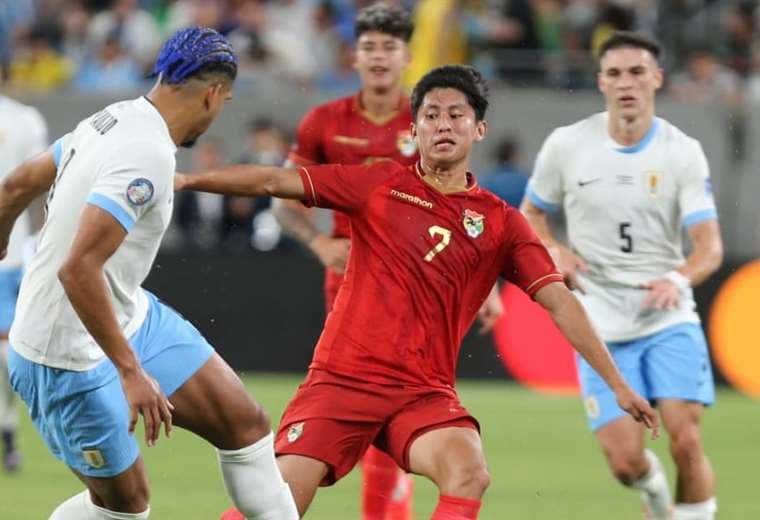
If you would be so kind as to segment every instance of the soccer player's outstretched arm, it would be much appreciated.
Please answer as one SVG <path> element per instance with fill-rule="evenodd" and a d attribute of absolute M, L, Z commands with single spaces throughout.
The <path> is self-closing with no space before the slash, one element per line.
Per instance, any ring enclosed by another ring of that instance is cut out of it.
<path fill-rule="evenodd" d="M 594 329 L 581 303 L 562 282 L 552 282 L 535 292 L 534 299 L 548 311 L 554 322 L 565 337 L 604 380 L 615 393 L 619 406 L 639 422 L 643 422 L 652 432 L 652 437 L 657 438 L 659 429 L 658 416 L 646 400 L 634 392 L 625 381 L 613 361 L 606 347 Z"/>
<path fill-rule="evenodd" d="M 246 165 L 236 165 L 195 174 L 175 174 L 175 191 L 186 190 L 198 191 L 239 196 L 269 196 L 290 199 L 303 199 L 305 195 L 303 183 L 297 169 L 293 169 L 270 166 Z"/>
<path fill-rule="evenodd" d="M 49 189 L 56 177 L 57 167 L 52 150 L 47 150 L 26 161 L 16 168 L 0 185 L 0 258 L 5 256 L 9 238 L 15 222 L 18 217 L 30 204 L 35 199 Z"/>

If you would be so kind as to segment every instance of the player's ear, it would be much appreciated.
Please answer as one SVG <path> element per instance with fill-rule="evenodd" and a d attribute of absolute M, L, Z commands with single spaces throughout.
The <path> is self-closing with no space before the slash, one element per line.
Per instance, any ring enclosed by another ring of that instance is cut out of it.
<path fill-rule="evenodd" d="M 475 141 L 481 141 L 485 138 L 488 129 L 488 125 L 486 120 L 482 120 L 476 123 L 476 130 Z"/>
<path fill-rule="evenodd" d="M 662 68 L 658 67 L 657 67 L 654 73 L 655 79 L 655 90 L 659 90 L 662 87 L 664 79 L 664 72 Z"/>
<path fill-rule="evenodd" d="M 410 132 L 412 139 L 415 139 L 416 141 L 417 136 L 417 132 L 416 125 L 413 121 L 411 124 L 410 122 Z"/>

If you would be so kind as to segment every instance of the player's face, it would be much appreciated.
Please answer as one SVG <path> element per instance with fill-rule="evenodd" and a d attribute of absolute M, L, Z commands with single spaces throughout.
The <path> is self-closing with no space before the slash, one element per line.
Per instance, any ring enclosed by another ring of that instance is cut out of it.
<path fill-rule="evenodd" d="M 601 61 L 598 76 L 598 87 L 605 97 L 608 110 L 615 115 L 626 117 L 636 117 L 645 112 L 650 111 L 654 104 L 655 93 L 662 86 L 663 78 L 663 73 L 652 54 L 644 49 L 623 47 L 607 51 Z"/>
<path fill-rule="evenodd" d="M 474 142 L 481 141 L 485 136 L 487 127 L 485 121 L 477 121 L 474 109 L 468 102 L 465 94 L 458 90 L 450 88 L 438 88 L 428 92 L 425 96 L 412 126 L 412 136 L 416 141 L 421 155 L 426 163 L 444 167 L 458 163 L 468 158 Z"/>
<path fill-rule="evenodd" d="M 200 136 L 206 132 L 216 118 L 221 112 L 225 105 L 232 97 L 232 88 L 231 84 L 223 83 L 216 83 L 205 89 L 201 108 L 198 112 L 198 119 L 193 130 L 185 141 L 180 145 L 183 147 L 192 147 Z"/>
<path fill-rule="evenodd" d="M 407 44 L 400 38 L 377 31 L 370 31 L 362 34 L 356 44 L 354 67 L 358 72 L 363 87 L 375 90 L 385 90 L 397 87 L 400 83 L 402 73 L 409 64 L 410 60 Z"/>

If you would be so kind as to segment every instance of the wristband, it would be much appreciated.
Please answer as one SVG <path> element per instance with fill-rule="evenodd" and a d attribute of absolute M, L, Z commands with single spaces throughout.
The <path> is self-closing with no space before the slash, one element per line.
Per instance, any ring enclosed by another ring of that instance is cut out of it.
<path fill-rule="evenodd" d="M 690 288 L 691 284 L 689 278 L 684 275 L 678 271 L 673 270 L 668 272 L 664 276 L 664 278 L 672 282 L 678 289 L 682 291 Z"/>

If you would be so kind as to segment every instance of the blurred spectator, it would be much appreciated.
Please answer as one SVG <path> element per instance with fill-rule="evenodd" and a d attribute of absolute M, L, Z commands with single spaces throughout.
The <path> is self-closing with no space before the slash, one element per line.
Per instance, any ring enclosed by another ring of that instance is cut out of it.
<path fill-rule="evenodd" d="M 600 9 L 597 22 L 592 32 L 591 39 L 591 48 L 593 55 L 596 55 L 599 49 L 610 37 L 615 31 L 629 31 L 634 29 L 635 19 L 635 12 L 629 7 L 613 0 L 604 0 Z"/>
<path fill-rule="evenodd" d="M 32 23 L 34 16 L 34 4 L 33 0 L 5 0 L 0 2 L 0 67 L 6 68 L 9 64 L 12 58 L 12 46 L 18 35 L 19 29 Z"/>
<path fill-rule="evenodd" d="M 463 17 L 465 0 L 421 0 L 417 3 L 413 16 L 415 30 L 409 45 L 412 61 L 406 72 L 404 80 L 405 85 L 411 89 L 423 75 L 431 69 L 444 64 L 462 64 L 467 63 L 468 54 L 465 36 L 460 24 Z"/>
<path fill-rule="evenodd" d="M 252 246 L 256 249 L 266 251 L 274 249 L 280 241 L 282 231 L 270 211 L 271 199 L 262 197 L 257 198 L 225 196 L 224 200 L 221 232 L 222 244 L 226 251 L 240 251 Z M 283 165 L 287 152 L 288 144 L 282 131 L 273 121 L 267 118 L 262 118 L 251 121 L 245 143 L 247 149 L 237 162 L 244 164 Z"/>
<path fill-rule="evenodd" d="M 519 207 L 526 190 L 528 174 L 519 164 L 519 156 L 520 142 L 516 136 L 507 136 L 500 140 L 495 150 L 495 168 L 487 173 L 479 182 L 480 186 L 490 191 L 513 207 Z"/>
<path fill-rule="evenodd" d="M 229 3 L 224 0 L 176 0 L 169 8 L 166 14 L 166 32 L 171 33 L 190 25 L 200 25 L 214 28 L 225 34 L 231 31 L 235 27 L 233 18 L 237 5 L 242 2 Z"/>
<path fill-rule="evenodd" d="M 100 12 L 93 18 L 88 31 L 89 44 L 91 49 L 101 49 L 106 40 L 113 34 L 118 34 L 121 46 L 134 58 L 143 70 L 148 71 L 151 67 L 157 50 L 161 43 L 161 35 L 157 24 L 150 13 L 140 8 L 137 0 L 113 0 L 110 9 Z"/>
<path fill-rule="evenodd" d="M 340 46 L 337 63 L 333 69 L 327 69 L 322 71 L 318 76 L 316 85 L 319 90 L 328 94 L 332 97 L 338 97 L 358 91 L 361 87 L 361 83 L 358 75 L 354 67 L 354 55 L 355 49 L 353 44 L 343 42 Z"/>
<path fill-rule="evenodd" d="M 64 56 L 76 66 L 80 66 L 86 59 L 88 52 L 88 29 L 91 18 L 91 13 L 86 9 L 84 0 L 67 2 L 66 8 L 61 14 L 60 22 L 61 24 L 61 50 Z"/>
<path fill-rule="evenodd" d="M 706 48 L 693 50 L 688 58 L 685 71 L 673 75 L 670 85 L 670 92 L 679 99 L 687 101 L 703 103 L 721 101 L 734 105 L 739 104 L 741 98 L 739 77 L 733 71 L 721 64 L 714 52 Z"/>
<path fill-rule="evenodd" d="M 235 17 L 237 28 L 230 33 L 228 37 L 240 60 L 241 68 L 251 68 L 264 64 L 269 57 L 262 36 L 266 20 L 266 8 L 263 2 L 259 0 L 244 0 L 236 10 Z"/>
<path fill-rule="evenodd" d="M 35 27 L 21 40 L 19 45 L 15 50 L 13 59 L 10 66 L 10 83 L 13 88 L 24 91 L 34 91 L 43 92 L 62 85 L 68 81 L 72 72 L 72 66 L 63 56 L 52 47 L 46 36 L 44 29 L 40 27 Z"/>
<path fill-rule="evenodd" d="M 175 218 L 182 235 L 185 247 L 207 250 L 213 250 L 218 244 L 219 240 L 218 231 L 223 211 L 223 197 L 218 194 L 189 192 L 179 192 L 176 196 Z M 208 136 L 199 141 L 192 153 L 192 171 L 203 171 L 223 165 L 223 153 L 221 140 L 212 136 Z"/>
<path fill-rule="evenodd" d="M 730 7 L 727 12 L 724 24 L 726 38 L 725 44 L 727 52 L 727 65 L 734 71 L 742 77 L 746 77 L 750 74 L 752 55 L 751 57 L 753 38 L 755 31 L 755 20 L 756 0 L 743 0 L 737 4 Z"/>
<path fill-rule="evenodd" d="M 74 80 L 74 86 L 85 92 L 108 92 L 131 91 L 136 90 L 142 82 L 142 75 L 136 62 L 122 48 L 117 30 L 102 43 L 101 48 L 96 50 L 93 56 L 86 60 L 82 64 Z"/>

